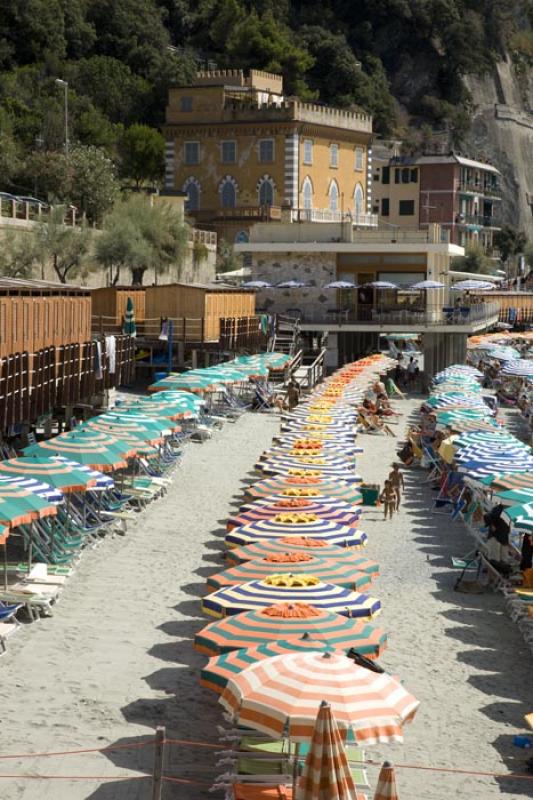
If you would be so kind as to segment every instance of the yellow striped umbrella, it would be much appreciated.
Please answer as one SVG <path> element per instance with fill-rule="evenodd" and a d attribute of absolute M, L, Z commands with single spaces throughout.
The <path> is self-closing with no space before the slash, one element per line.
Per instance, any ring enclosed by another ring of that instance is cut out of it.
<path fill-rule="evenodd" d="M 355 786 L 348 763 L 343 741 L 331 710 L 331 705 L 323 700 L 318 712 L 309 750 L 300 780 L 297 794 L 298 800 L 355 800 L 356 792 Z"/>
<path fill-rule="evenodd" d="M 389 762 L 384 762 L 380 771 L 377 788 L 374 796 L 374 800 L 399 800 L 396 784 L 394 769 Z"/>
<path fill-rule="evenodd" d="M 275 738 L 285 735 L 297 742 L 309 740 L 312 736 L 317 713 L 322 700 L 328 701 L 344 738 L 351 729 L 359 743 L 370 744 L 403 741 L 402 725 L 413 718 L 419 705 L 418 701 L 406 691 L 397 679 L 385 673 L 378 673 L 356 665 L 347 656 L 326 652 L 295 652 L 270 658 L 251 665 L 229 681 L 220 699 L 221 705 L 236 716 L 240 725 L 253 728 Z"/>

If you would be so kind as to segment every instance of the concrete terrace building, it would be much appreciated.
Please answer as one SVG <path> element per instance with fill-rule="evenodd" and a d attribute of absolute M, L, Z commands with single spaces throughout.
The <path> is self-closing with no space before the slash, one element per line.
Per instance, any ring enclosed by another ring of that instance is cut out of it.
<path fill-rule="evenodd" d="M 372 211 L 378 215 L 380 225 L 407 228 L 425 227 L 432 223 L 436 223 L 449 233 L 450 242 L 464 247 L 477 242 L 491 256 L 493 248 L 493 235 L 501 225 L 501 192 L 499 171 L 492 165 L 451 153 L 446 155 L 423 155 L 416 157 L 401 157 L 376 146 L 373 161 Z"/>
<path fill-rule="evenodd" d="M 273 286 L 258 292 L 256 310 L 298 317 L 302 331 L 312 337 L 328 333 L 328 363 L 332 368 L 377 348 L 380 334 L 397 332 L 423 334 L 425 362 L 429 375 L 451 362 L 465 360 L 467 335 L 486 329 L 498 321 L 499 304 L 479 301 L 457 305 L 451 289 L 450 263 L 452 258 L 464 254 L 463 248 L 449 242 L 449 233 L 433 222 L 424 229 L 382 229 L 368 230 L 356 229 L 348 222 L 338 224 L 286 223 L 277 225 L 256 224 L 251 230 L 249 243 L 236 244 L 236 252 L 246 254 L 251 258 L 252 279 L 268 282 Z M 423 291 L 410 289 L 414 284 L 427 279 L 442 283 L 444 288 Z M 327 284 L 338 280 L 349 281 L 359 287 L 355 289 L 327 289 Z M 375 281 L 387 281 L 398 288 L 382 290 L 367 285 Z M 305 283 L 305 288 L 281 288 L 276 285 L 289 280 Z"/>
<path fill-rule="evenodd" d="M 170 89 L 164 130 L 166 141 L 165 190 L 181 190 L 187 194 L 186 210 L 198 225 L 212 228 L 230 242 L 247 242 L 250 226 L 258 221 L 280 222 L 282 207 L 289 208 L 293 220 L 336 222 L 348 217 L 355 226 L 377 226 L 377 218 L 371 214 L 371 158 L 372 118 L 363 112 L 342 110 L 322 105 L 306 103 L 284 96 L 282 76 L 258 70 L 218 70 L 198 73 L 192 85 Z"/>

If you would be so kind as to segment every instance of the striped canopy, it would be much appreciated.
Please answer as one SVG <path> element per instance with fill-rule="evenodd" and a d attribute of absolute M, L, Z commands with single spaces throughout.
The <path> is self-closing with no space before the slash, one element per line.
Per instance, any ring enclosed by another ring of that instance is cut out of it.
<path fill-rule="evenodd" d="M 510 472 L 501 471 L 500 473 L 494 473 L 486 478 L 481 482 L 485 485 L 490 486 L 492 490 L 505 490 L 527 488 L 533 489 L 533 475 L 525 473 L 517 474 Z"/>
<path fill-rule="evenodd" d="M 515 360 L 519 359 L 520 355 L 517 351 L 512 348 L 508 347 L 496 347 L 491 349 L 486 353 L 486 357 L 492 359 L 497 360 L 502 362 L 506 362 Z"/>
<path fill-rule="evenodd" d="M 31 456 L 64 456 L 104 472 L 127 467 L 127 458 L 135 455 L 136 449 L 125 442 L 114 438 L 104 433 L 87 429 L 62 434 L 52 439 L 24 448 L 24 454 Z"/>
<path fill-rule="evenodd" d="M 476 461 L 484 463 L 488 463 L 492 461 L 509 461 L 521 463 L 528 463 L 530 460 L 533 466 L 533 459 L 527 449 L 509 445 L 505 446 L 470 445 L 462 448 L 458 448 L 455 454 L 455 461 L 468 462 Z"/>
<path fill-rule="evenodd" d="M 134 450 L 137 456 L 143 456 L 147 458 L 156 458 L 160 456 L 160 450 L 157 445 L 163 441 L 163 437 L 158 436 L 150 437 L 142 433 L 130 431 L 125 431 L 121 428 L 117 428 L 108 422 L 92 420 L 77 430 L 82 430 L 109 435 L 120 441 L 123 446 L 128 446 Z"/>
<path fill-rule="evenodd" d="M 302 510 L 312 510 L 303 508 L 303 503 L 309 506 L 312 504 L 319 504 L 329 509 L 342 510 L 346 512 L 350 512 L 361 516 L 362 509 L 358 503 L 347 501 L 333 495 L 327 494 L 322 494 L 319 489 L 313 487 L 303 486 L 305 492 L 311 491 L 310 495 L 289 495 L 281 493 L 269 495 L 265 497 L 257 498 L 250 503 L 246 503 L 241 506 L 240 512 L 274 505 L 282 507 L 286 509 L 294 504 L 302 506 Z M 288 491 L 293 492 L 292 488 L 282 491 Z"/>
<path fill-rule="evenodd" d="M 298 639 L 269 642 L 253 648 L 244 648 L 230 651 L 211 657 L 206 665 L 202 670 L 200 676 L 200 683 L 206 688 L 211 689 L 219 694 L 223 691 L 230 679 L 252 664 L 271 657 L 297 651 L 334 651 L 333 647 L 322 641 L 309 637 Z"/>
<path fill-rule="evenodd" d="M 0 475 L 0 485 L 7 484 L 12 486 L 16 486 L 34 493 L 47 502 L 56 504 L 64 502 L 64 496 L 61 490 L 55 489 L 48 484 L 36 479 L 28 478 L 24 478 L 20 476 L 12 475 Z"/>
<path fill-rule="evenodd" d="M 518 445 L 525 449 L 530 449 L 529 446 L 522 442 L 511 434 L 503 430 L 496 430 L 491 432 L 487 431 L 475 431 L 468 433 L 461 434 L 454 439 L 454 443 L 458 446 L 462 446 L 474 444 L 479 444 L 483 445 L 487 444 L 506 445 Z"/>
<path fill-rule="evenodd" d="M 517 505 L 506 508 L 502 513 L 502 518 L 509 523 L 512 524 L 514 528 L 527 532 L 533 532 L 533 503 L 531 504 Z"/>
<path fill-rule="evenodd" d="M 91 491 L 99 490 L 104 491 L 110 490 L 115 486 L 115 482 L 111 477 L 91 468 L 69 459 L 59 456 L 61 457 L 53 457 L 53 460 L 59 461 L 87 473 L 96 481 L 96 486 L 91 487 Z"/>
<path fill-rule="evenodd" d="M 266 475 L 270 475 L 274 476 L 279 475 L 298 476 L 308 474 L 317 477 L 323 477 L 331 480 L 337 477 L 341 480 L 346 481 L 361 482 L 361 477 L 354 472 L 354 468 L 348 465 L 344 462 L 336 464 L 330 463 L 321 463 L 319 458 L 315 463 L 301 460 L 292 460 L 272 459 L 267 461 L 256 463 L 256 469 Z"/>
<path fill-rule="evenodd" d="M 356 620 L 333 612 L 301 604 L 280 604 L 262 609 L 244 612 L 212 622 L 195 635 L 194 646 L 196 650 L 207 655 L 214 655 L 245 647 L 252 647 L 274 641 L 298 641 L 303 637 L 324 642 L 336 649 L 348 651 L 352 646 L 358 653 L 371 657 L 378 657 L 386 643 L 386 635 L 384 631 L 360 619 Z"/>
<path fill-rule="evenodd" d="M 457 408 L 444 411 L 438 411 L 436 417 L 438 422 L 445 424 L 449 424 L 461 420 L 471 420 L 475 421 L 490 420 L 491 426 L 497 428 L 497 424 L 492 419 L 488 408 Z"/>
<path fill-rule="evenodd" d="M 186 410 L 198 410 L 205 406 L 205 400 L 189 392 L 169 389 L 158 392 L 156 396 L 151 396 L 144 400 L 137 402 L 158 403 L 163 403 L 184 408 Z"/>
<path fill-rule="evenodd" d="M 533 360 L 521 359 L 516 360 L 512 360 L 505 363 L 501 370 L 501 374 L 504 376 L 521 377 L 533 377 Z"/>
<path fill-rule="evenodd" d="M 373 800 L 400 800 L 396 786 L 396 782 L 394 770 L 391 764 L 384 762 L 379 774 L 377 788 Z"/>
<path fill-rule="evenodd" d="M 342 559 L 343 551 L 338 547 L 338 560 L 326 559 L 316 555 L 297 551 L 272 554 L 260 559 L 252 560 L 215 574 L 207 578 L 207 589 L 212 592 L 225 587 L 263 579 L 271 575 L 273 570 L 277 571 L 288 570 L 294 575 L 313 575 L 322 581 L 338 585 L 344 588 L 359 591 L 367 591 L 372 583 L 372 575 L 366 572 L 359 571 L 351 564 Z"/>
<path fill-rule="evenodd" d="M 298 800 L 357 800 L 356 790 L 348 762 L 344 743 L 331 710 L 331 705 L 322 700 L 317 716 L 308 752 L 298 786 Z"/>
<path fill-rule="evenodd" d="M 367 538 L 365 534 L 355 528 L 339 525 L 332 521 L 319 519 L 311 521 L 294 524 L 278 522 L 273 519 L 259 521 L 234 529 L 226 535 L 225 541 L 228 546 L 241 546 L 268 539 L 299 537 L 304 536 L 325 541 L 329 544 L 344 547 L 361 547 L 365 545 Z"/>
<path fill-rule="evenodd" d="M 64 493 L 73 492 L 83 492 L 97 485 L 97 481 L 90 474 L 67 464 L 50 458 L 28 457 L 18 457 L 0 462 L 0 480 L 2 476 L 25 477 L 44 481 L 50 486 Z"/>
<path fill-rule="evenodd" d="M 157 419 L 177 420 L 184 418 L 192 418 L 198 415 L 198 412 L 181 404 L 173 404 L 169 402 L 157 402 L 158 398 L 151 400 L 139 400 L 135 402 L 121 405 L 115 408 L 118 410 L 130 410 L 150 416 Z M 189 396 L 194 397 L 194 395 Z"/>
<path fill-rule="evenodd" d="M 220 382 L 217 383 L 213 376 L 196 376 L 185 373 L 183 376 L 171 375 L 152 384 L 147 388 L 151 392 L 156 392 L 172 390 L 183 390 L 201 394 L 216 391 L 220 388 Z"/>
<path fill-rule="evenodd" d="M 243 506 L 239 513 L 230 517 L 227 523 L 227 531 L 231 530 L 235 527 L 246 525 L 262 519 L 270 519 L 282 514 L 302 512 L 316 514 L 319 518 L 333 521 L 340 525 L 356 526 L 359 520 L 360 512 L 347 504 L 334 498 L 330 498 L 331 502 L 327 505 L 316 502 L 311 498 L 284 498 L 270 504 L 259 502 Z"/>
<path fill-rule="evenodd" d="M 310 575 L 292 575 L 286 572 L 279 572 L 264 579 L 221 589 L 204 597 L 202 603 L 202 610 L 212 616 L 226 616 L 249 610 L 264 608 L 277 603 L 305 603 L 350 617 L 371 619 L 381 611 L 380 601 L 375 598 L 349 590 L 337 585 L 323 582 Z"/>
<path fill-rule="evenodd" d="M 0 524 L 14 527 L 24 524 L 29 524 L 36 519 L 58 514 L 56 505 L 43 499 L 36 494 L 15 484 L 5 483 L 0 483 Z"/>
<path fill-rule="evenodd" d="M 341 558 L 343 563 L 349 564 L 356 570 L 370 573 L 374 579 L 379 573 L 379 567 L 378 563 L 363 556 L 359 552 L 341 548 L 334 545 L 329 545 L 322 540 L 312 539 L 304 537 L 289 537 L 264 541 L 226 551 L 226 561 L 232 566 L 252 560 L 263 558 L 273 554 L 283 554 L 289 552 L 303 552 L 322 558 L 337 560 Z"/>
<path fill-rule="evenodd" d="M 348 460 L 353 459 L 357 452 L 362 452 L 362 448 L 358 446 L 354 443 L 329 441 L 323 442 L 317 439 L 304 439 L 297 437 L 276 442 L 266 451 L 262 454 L 262 459 L 267 455 L 296 457 L 308 455 L 317 456 L 323 455 L 327 457 L 343 457 Z"/>
<path fill-rule="evenodd" d="M 441 394 L 433 394 L 424 404 L 430 407 L 439 409 L 456 407 L 473 408 L 478 409 L 486 413 L 490 412 L 488 408 L 481 399 L 475 396 L 459 392 L 449 392 Z"/>
<path fill-rule="evenodd" d="M 500 503 L 506 506 L 533 504 L 533 488 L 526 488 L 524 487 L 515 489 L 497 492 L 497 493 L 493 495 L 493 502 Z"/>
<path fill-rule="evenodd" d="M 255 483 L 245 489 L 245 498 L 252 500 L 262 498 L 267 498 L 275 494 L 279 494 L 286 497 L 317 497 L 321 495 L 336 497 L 352 504 L 362 503 L 362 495 L 355 481 L 347 481 L 343 479 L 334 479 L 330 476 L 316 476 L 302 471 L 302 475 L 286 474 L 273 476 Z"/>
<path fill-rule="evenodd" d="M 167 419 L 158 419 L 141 413 L 134 409 L 122 409 L 115 411 L 110 411 L 96 417 L 94 421 L 112 425 L 117 429 L 122 429 L 125 433 L 129 432 L 143 436 L 145 440 L 159 441 L 165 437 L 170 436 L 174 430 L 179 430 L 179 426 L 177 423 Z M 84 424 L 89 425 L 91 421 Z"/>
<path fill-rule="evenodd" d="M 523 463 L 515 463 L 511 460 L 507 461 L 503 460 L 486 462 L 482 461 L 471 461 L 463 462 L 459 467 L 459 472 L 465 473 L 472 477 L 480 477 L 492 475 L 502 472 L 517 473 L 524 473 L 533 470 L 533 462 L 525 464 Z"/>
<path fill-rule="evenodd" d="M 359 743 L 370 744 L 403 741 L 402 725 L 413 718 L 419 705 L 418 701 L 404 689 L 397 679 L 384 673 L 379 674 L 354 664 L 348 657 L 332 653 L 309 652 L 280 655 L 251 665 L 229 681 L 220 701 L 227 710 L 238 718 L 239 724 L 259 730 L 269 736 L 280 737 L 285 731 L 293 741 L 303 741 L 311 738 L 318 709 L 322 700 L 328 701 L 344 738 L 351 729 Z"/>

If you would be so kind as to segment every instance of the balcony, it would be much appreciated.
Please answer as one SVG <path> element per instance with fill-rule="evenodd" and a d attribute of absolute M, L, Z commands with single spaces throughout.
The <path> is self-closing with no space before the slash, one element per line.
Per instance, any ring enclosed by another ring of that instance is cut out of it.
<path fill-rule="evenodd" d="M 236 206 L 213 209 L 200 209 L 189 212 L 190 216 L 194 218 L 197 223 L 211 224 L 222 221 L 244 221 L 250 224 L 257 222 L 262 222 L 281 221 L 281 207 L 277 206 Z"/>
<path fill-rule="evenodd" d="M 501 199 L 502 191 L 501 187 L 497 184 L 484 183 L 483 181 L 477 181 L 473 180 L 469 181 L 460 180 L 458 189 L 460 193 L 477 194 Z"/>
<path fill-rule="evenodd" d="M 459 307 L 436 305 L 402 307 L 402 306 L 338 308 L 303 310 L 299 313 L 302 330 L 324 329 L 337 332 L 356 330 L 403 331 L 422 331 L 426 329 L 436 332 L 440 330 L 470 333 L 488 328 L 498 321 L 500 309 L 499 302 L 481 302 Z"/>
<path fill-rule="evenodd" d="M 355 227 L 366 227 L 377 228 L 378 224 L 378 215 L 374 214 L 362 213 L 357 214 L 349 212 L 336 211 L 332 211 L 328 209 L 293 209 L 291 212 L 291 222 L 301 222 L 350 223 Z"/>
<path fill-rule="evenodd" d="M 457 218 L 457 224 L 463 226 L 471 226 L 469 225 L 478 226 L 484 228 L 500 228 L 502 223 L 501 219 L 497 216 L 491 215 L 481 215 L 459 215 Z"/>

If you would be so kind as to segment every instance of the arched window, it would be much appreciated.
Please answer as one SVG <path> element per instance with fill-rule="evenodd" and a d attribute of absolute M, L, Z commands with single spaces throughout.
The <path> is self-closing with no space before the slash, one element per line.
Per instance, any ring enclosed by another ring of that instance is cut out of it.
<path fill-rule="evenodd" d="M 364 213 L 364 192 L 362 186 L 358 183 L 355 188 L 354 195 L 354 202 L 355 212 L 356 216 L 360 215 Z"/>
<path fill-rule="evenodd" d="M 219 187 L 220 200 L 223 208 L 233 208 L 236 206 L 237 192 L 238 187 L 236 181 L 230 176 L 226 176 L 222 181 Z"/>
<path fill-rule="evenodd" d="M 200 203 L 201 187 L 199 181 L 193 177 L 189 177 L 183 185 L 182 190 L 186 193 L 187 197 L 185 204 L 185 210 L 189 212 L 197 210 L 200 208 Z"/>
<path fill-rule="evenodd" d="M 260 182 L 258 195 L 259 199 L 259 206 L 272 206 L 274 203 L 274 188 L 272 180 L 265 178 Z"/>
<path fill-rule="evenodd" d="M 330 185 L 329 192 L 329 205 L 330 211 L 334 212 L 338 212 L 339 200 L 339 193 L 338 186 L 336 181 L 332 181 Z"/>
<path fill-rule="evenodd" d="M 313 186 L 310 178 L 306 177 L 303 183 L 302 191 L 303 197 L 303 206 L 305 210 L 312 210 L 313 206 Z"/>

